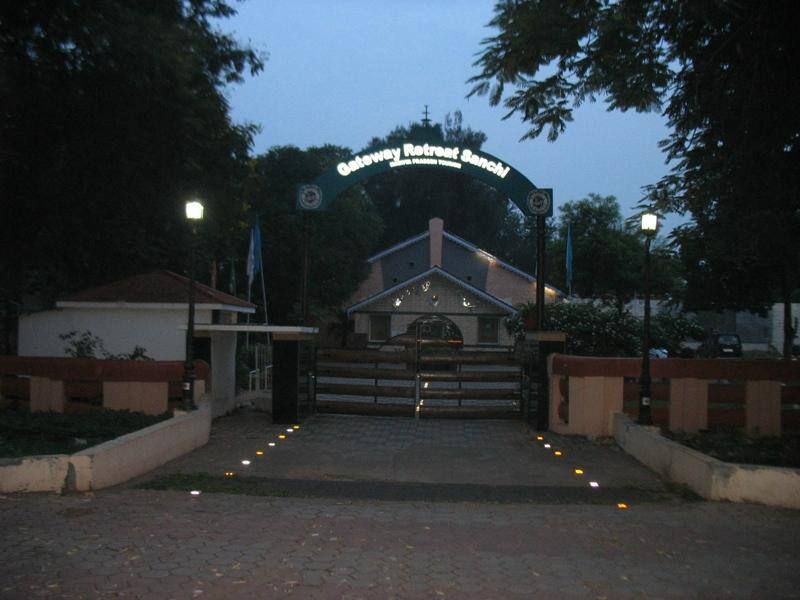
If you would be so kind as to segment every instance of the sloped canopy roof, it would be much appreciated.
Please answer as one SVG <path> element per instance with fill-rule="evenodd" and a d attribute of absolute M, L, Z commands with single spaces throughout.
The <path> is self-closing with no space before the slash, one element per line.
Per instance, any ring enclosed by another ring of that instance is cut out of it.
<path fill-rule="evenodd" d="M 73 293 L 60 300 L 57 304 L 61 307 L 75 303 L 117 303 L 140 304 L 188 304 L 189 278 L 166 270 L 159 270 L 110 283 L 105 285 Z M 224 305 L 228 307 L 242 309 L 241 312 L 253 312 L 255 305 L 200 283 L 196 283 L 195 292 L 195 304 Z"/>

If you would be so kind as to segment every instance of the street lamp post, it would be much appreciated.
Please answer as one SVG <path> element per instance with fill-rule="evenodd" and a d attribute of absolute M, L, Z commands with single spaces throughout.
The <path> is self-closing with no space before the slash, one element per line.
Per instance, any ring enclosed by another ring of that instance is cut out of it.
<path fill-rule="evenodd" d="M 190 246 L 189 284 L 188 299 L 188 316 L 183 386 L 183 397 L 182 408 L 187 411 L 196 409 L 194 398 L 194 383 L 195 377 L 193 359 L 193 346 L 195 311 L 195 251 L 197 222 L 203 219 L 204 204 L 196 200 L 185 203 L 185 210 L 186 218 L 190 222 L 192 231 Z"/>
<path fill-rule="evenodd" d="M 650 247 L 658 226 L 658 220 L 657 215 L 650 213 L 643 213 L 641 219 L 641 229 L 645 236 L 644 283 L 644 305 L 642 363 L 640 379 L 640 391 L 638 423 L 644 425 L 652 425 L 651 402 L 650 350 Z"/>

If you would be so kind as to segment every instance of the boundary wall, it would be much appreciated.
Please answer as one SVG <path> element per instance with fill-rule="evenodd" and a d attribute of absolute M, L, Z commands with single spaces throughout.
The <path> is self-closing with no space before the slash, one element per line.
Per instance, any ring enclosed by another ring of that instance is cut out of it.
<path fill-rule="evenodd" d="M 800 509 L 800 469 L 746 465 L 726 463 L 663 437 L 657 428 L 636 425 L 628 416 L 618 412 L 612 415 L 613 434 L 618 445 L 640 462 L 668 480 L 685 485 L 700 496 L 708 500 L 757 503 L 781 507 Z"/>
<path fill-rule="evenodd" d="M 179 411 L 170 419 L 71 455 L 54 455 L 27 457 L 16 459 L 0 459 L 0 493 L 27 492 L 56 492 L 75 491 L 82 492 L 105 488 L 127 481 L 208 443 L 210 433 L 212 414 L 210 403 L 202 402 L 198 410 L 186 413 Z"/>
<path fill-rule="evenodd" d="M 674 432 L 696 432 L 708 428 L 710 387 L 721 382 L 738 382 L 744 398 L 742 420 L 747 433 L 761 435 L 780 435 L 791 419 L 796 425 L 798 412 L 794 403 L 800 390 L 800 361 L 717 359 L 652 359 L 650 365 L 654 388 L 661 385 L 667 398 L 667 412 L 653 407 L 656 423 L 660 419 Z M 625 380 L 637 379 L 641 371 L 641 358 L 608 358 L 555 355 L 549 357 L 549 376 L 550 429 L 558 433 L 599 437 L 613 435 L 611 415 L 623 411 Z M 638 408 L 624 412 L 635 413 Z"/>
<path fill-rule="evenodd" d="M 0 397 L 6 387 L 14 387 L 17 394 L 27 392 L 31 411 L 45 411 L 66 412 L 71 394 L 96 394 L 102 397 L 102 407 L 118 410 L 124 409 L 151 414 L 162 414 L 168 411 L 170 398 L 180 398 L 184 366 L 183 361 L 148 361 L 6 356 L 0 356 Z M 197 360 L 194 364 L 196 378 L 194 392 L 196 403 L 204 395 L 209 379 L 210 368 L 206 362 Z"/>

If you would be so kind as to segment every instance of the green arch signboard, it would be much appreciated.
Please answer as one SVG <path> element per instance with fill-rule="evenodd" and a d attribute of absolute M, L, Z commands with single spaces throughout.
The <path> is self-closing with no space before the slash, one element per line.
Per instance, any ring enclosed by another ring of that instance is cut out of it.
<path fill-rule="evenodd" d="M 553 212 L 552 189 L 538 188 L 520 172 L 494 156 L 481 150 L 464 147 L 414 141 L 407 141 L 363 151 L 325 171 L 312 183 L 301 186 L 298 191 L 297 208 L 309 211 L 321 211 L 329 207 L 340 193 L 374 175 L 396 169 L 415 168 L 430 168 L 465 173 L 504 193 L 524 214 L 534 216 L 551 216 Z"/>

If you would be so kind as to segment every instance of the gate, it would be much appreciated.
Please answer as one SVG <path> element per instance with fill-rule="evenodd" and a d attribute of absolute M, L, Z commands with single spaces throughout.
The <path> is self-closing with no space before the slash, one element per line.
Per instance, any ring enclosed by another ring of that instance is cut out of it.
<path fill-rule="evenodd" d="M 395 415 L 423 417 L 454 417 L 511 418 L 520 416 L 527 396 L 528 380 L 521 363 L 511 347 L 494 351 L 445 348 L 437 346 L 427 347 L 417 344 L 416 348 L 373 350 L 319 349 L 317 356 L 317 388 L 316 407 L 319 412 Z"/>

